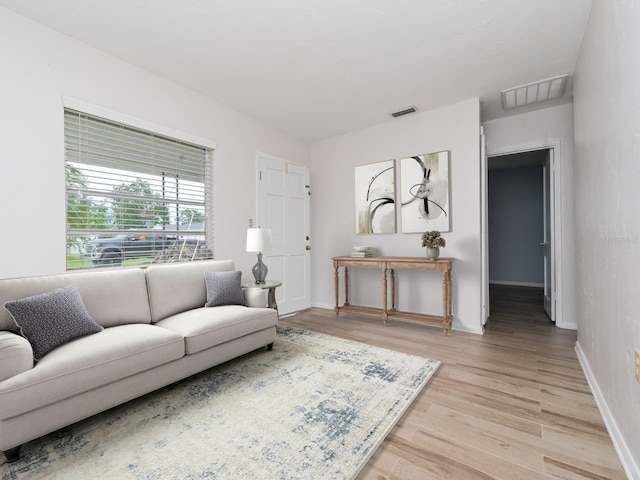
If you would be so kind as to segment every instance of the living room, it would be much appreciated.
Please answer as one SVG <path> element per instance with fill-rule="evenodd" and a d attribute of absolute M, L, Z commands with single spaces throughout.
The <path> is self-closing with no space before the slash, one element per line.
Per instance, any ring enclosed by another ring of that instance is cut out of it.
<path fill-rule="evenodd" d="M 489 121 L 481 120 L 482 98 L 471 94 L 455 102 L 398 119 L 385 119 L 375 124 L 312 141 L 283 130 L 207 96 L 74 39 L 3 7 L 0 11 L 0 35 L 5 46 L 0 53 L 2 69 L 0 98 L 4 173 L 0 195 L 4 202 L 0 220 L 6 227 L 0 262 L 0 279 L 65 273 L 65 219 L 63 102 L 71 100 L 214 142 L 214 218 L 215 258 L 233 258 L 238 268 L 249 275 L 256 256 L 244 250 L 247 220 L 256 216 L 255 176 L 257 151 L 308 167 L 312 178 L 311 212 L 311 306 L 334 308 L 332 256 L 348 254 L 352 246 L 370 242 L 384 255 L 424 256 L 417 233 L 376 236 L 364 240 L 355 233 L 352 208 L 341 208 L 353 204 L 353 168 L 357 165 L 450 149 L 453 227 L 447 238 L 446 256 L 454 257 L 454 330 L 482 334 L 481 217 L 480 125 L 484 125 L 488 154 L 499 154 L 510 147 L 539 144 L 550 139 L 560 141 L 562 255 L 561 274 L 561 326 L 578 330 L 578 352 L 595 396 L 629 472 L 638 475 L 640 443 L 640 385 L 634 381 L 633 354 L 640 346 L 640 330 L 634 315 L 640 308 L 635 292 L 638 286 L 637 167 L 638 84 L 640 68 L 634 54 L 639 48 L 640 15 L 636 4 L 594 1 L 574 72 L 574 102 Z M 363 277 L 360 292 L 363 303 L 377 302 L 378 274 Z M 412 308 L 429 311 L 440 299 L 402 298 Z M 425 281 L 423 289 L 441 289 L 438 279 Z M 201 52 L 190 52 L 184 60 L 196 62 Z"/>

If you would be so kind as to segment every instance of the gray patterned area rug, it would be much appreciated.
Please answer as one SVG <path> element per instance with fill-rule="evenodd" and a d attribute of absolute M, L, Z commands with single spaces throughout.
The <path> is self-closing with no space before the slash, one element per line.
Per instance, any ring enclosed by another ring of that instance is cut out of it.
<path fill-rule="evenodd" d="M 2 479 L 203 479 L 347 479 L 354 478 L 437 369 L 441 362 L 288 327 L 278 327 L 278 336 L 273 351 L 259 350 L 204 372 L 29 443 L 23 447 L 22 459 L 14 463 L 0 465 Z"/>

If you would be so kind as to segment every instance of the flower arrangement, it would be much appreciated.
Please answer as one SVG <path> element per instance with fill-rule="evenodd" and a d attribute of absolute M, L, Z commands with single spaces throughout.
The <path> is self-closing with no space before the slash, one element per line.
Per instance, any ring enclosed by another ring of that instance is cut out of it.
<path fill-rule="evenodd" d="M 446 243 L 445 239 L 441 235 L 440 231 L 431 231 L 422 233 L 422 247 L 445 247 Z"/>

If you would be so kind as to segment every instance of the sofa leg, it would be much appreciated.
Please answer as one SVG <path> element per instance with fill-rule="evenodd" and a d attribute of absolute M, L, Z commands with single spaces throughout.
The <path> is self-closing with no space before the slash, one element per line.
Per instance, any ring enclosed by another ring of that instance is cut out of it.
<path fill-rule="evenodd" d="M 274 343 L 271 343 L 267 345 L 267 349 L 268 351 L 272 351 Z"/>
<path fill-rule="evenodd" d="M 7 460 L 7 463 L 12 463 L 18 460 L 20 456 L 20 450 L 22 445 L 18 446 L 4 451 L 3 452 Z"/>

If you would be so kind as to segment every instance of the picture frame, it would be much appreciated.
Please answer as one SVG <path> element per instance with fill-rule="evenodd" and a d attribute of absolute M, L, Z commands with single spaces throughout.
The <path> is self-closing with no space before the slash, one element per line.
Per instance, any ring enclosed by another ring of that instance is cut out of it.
<path fill-rule="evenodd" d="M 450 211 L 450 176 L 449 172 L 450 156 L 450 151 L 446 150 L 403 158 L 400 161 L 400 180 L 401 184 L 400 195 L 401 225 L 402 233 L 420 233 L 432 230 L 451 232 Z"/>
<path fill-rule="evenodd" d="M 355 212 L 356 234 L 377 234 L 396 233 L 395 166 L 395 159 L 355 166 Z"/>

